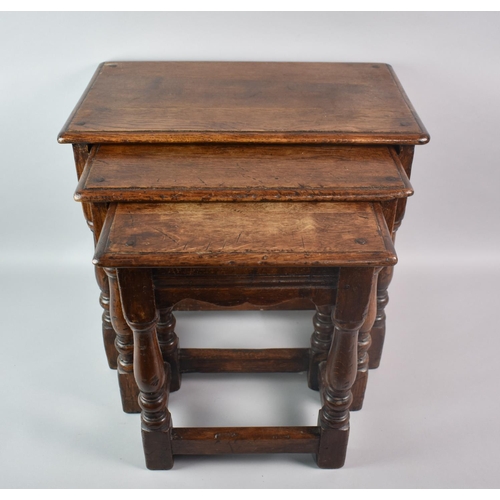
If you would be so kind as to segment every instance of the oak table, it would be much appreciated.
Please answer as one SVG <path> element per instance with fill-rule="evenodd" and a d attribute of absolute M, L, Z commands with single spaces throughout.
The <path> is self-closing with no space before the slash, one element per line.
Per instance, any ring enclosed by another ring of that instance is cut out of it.
<path fill-rule="evenodd" d="M 124 412 L 142 412 L 143 434 L 148 468 L 171 468 L 173 454 L 273 452 L 315 452 L 319 467 L 340 467 L 344 462 L 348 430 L 348 412 L 362 407 L 369 367 L 379 366 L 385 332 L 385 312 L 395 256 L 392 240 L 403 219 L 407 197 L 413 193 L 409 180 L 415 145 L 428 143 L 429 137 L 390 66 L 383 64 L 307 63 L 113 62 L 101 64 L 60 134 L 59 143 L 72 143 L 79 182 L 74 198 L 81 202 L 97 246 L 94 260 L 103 309 L 103 335 L 109 366 L 117 368 Z M 307 370 L 309 387 L 321 391 L 323 404 L 318 427 L 286 428 L 172 429 L 167 406 L 168 391 L 179 390 L 182 372 L 258 372 Z M 201 309 L 217 306 L 239 308 L 316 308 L 310 349 L 180 349 L 175 330 L 174 308 Z"/>

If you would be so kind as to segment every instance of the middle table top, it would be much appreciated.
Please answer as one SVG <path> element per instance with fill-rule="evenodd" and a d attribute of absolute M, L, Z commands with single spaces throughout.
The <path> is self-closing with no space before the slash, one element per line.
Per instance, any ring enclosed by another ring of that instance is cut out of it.
<path fill-rule="evenodd" d="M 118 201 L 316 201 L 380 201 L 410 196 L 413 191 L 399 159 L 390 146 L 280 145 L 241 145 L 101 145 L 93 148 L 74 197 L 79 201 L 99 202 Z"/>

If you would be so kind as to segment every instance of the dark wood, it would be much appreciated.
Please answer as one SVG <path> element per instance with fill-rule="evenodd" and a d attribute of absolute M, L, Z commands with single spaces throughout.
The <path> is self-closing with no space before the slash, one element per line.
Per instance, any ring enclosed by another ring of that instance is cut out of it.
<path fill-rule="evenodd" d="M 139 391 L 134 376 L 133 362 L 134 358 L 134 344 L 133 333 L 124 316 L 118 283 L 116 269 L 112 268 L 104 268 L 108 278 L 110 299 L 109 300 L 109 306 L 111 322 L 116 335 L 115 340 L 115 348 L 118 353 L 117 366 L 118 379 L 122 403 L 123 411 L 127 413 L 140 413 L 139 399 Z"/>
<path fill-rule="evenodd" d="M 172 311 L 173 307 L 159 308 L 159 321 L 157 325 L 157 333 L 160 348 L 164 362 L 168 364 L 168 368 L 170 371 L 170 385 L 169 389 L 171 393 L 180 389 L 181 379 L 179 353 L 179 340 L 175 332 L 175 327 L 176 321 Z"/>
<path fill-rule="evenodd" d="M 118 353 L 114 345 L 116 334 L 112 327 L 109 312 L 109 288 L 106 274 L 102 268 L 96 267 L 95 270 L 96 280 L 100 290 L 100 296 L 99 301 L 103 310 L 102 317 L 102 332 L 106 355 L 109 367 L 113 369 L 117 369 L 117 361 Z M 89 157 L 90 146 L 86 144 L 73 144 L 73 152 L 78 179 L 81 179 L 87 161 Z M 94 239 L 94 245 L 97 244 L 101 227 L 95 232 L 92 213 L 92 204 L 84 202 L 82 202 L 82 207 L 85 219 L 90 230 L 92 231 Z"/>
<path fill-rule="evenodd" d="M 77 178 L 80 180 L 85 170 L 85 166 L 89 157 L 89 148 L 87 144 L 73 144 L 73 153 L 77 174 Z M 93 225 L 91 211 L 91 204 L 82 201 L 82 207 L 86 221 L 90 229 L 93 231 Z"/>
<path fill-rule="evenodd" d="M 273 287 L 254 285 L 248 285 L 242 288 L 237 285 L 226 284 L 218 286 L 216 282 L 212 282 L 210 286 L 191 288 L 181 283 L 173 288 L 157 288 L 156 292 L 159 306 L 164 307 L 171 307 L 188 298 L 204 303 L 214 304 L 226 308 L 242 305 L 252 304 L 254 309 L 278 309 L 284 302 L 298 298 L 308 299 L 312 305 L 316 303 L 321 304 L 332 303 L 335 299 L 336 289 L 326 285 L 316 288 L 309 287 L 305 284 L 289 285 L 281 288 L 277 285 Z"/>
<path fill-rule="evenodd" d="M 286 372 L 297 372 L 308 371 L 309 349 L 303 348 L 252 349 L 180 349 L 180 358 L 181 372 L 220 373 L 224 372 L 233 373 L 263 373 Z"/>
<path fill-rule="evenodd" d="M 103 233 L 96 250 L 94 264 L 107 267 L 120 267 L 137 266 L 150 267 L 187 266 L 287 266 L 375 266 L 394 265 L 397 260 L 380 205 L 369 203 L 187 203 L 139 204 L 117 204 L 110 208 Z M 199 231 L 207 226 L 210 231 Z"/>
<path fill-rule="evenodd" d="M 318 449 L 319 432 L 318 427 L 215 427 L 213 428 L 174 428 L 172 434 L 172 447 L 174 455 L 197 455 L 263 453 L 316 453 Z"/>
<path fill-rule="evenodd" d="M 281 268 L 267 267 L 254 268 L 238 267 L 205 267 L 201 268 L 177 268 L 155 269 L 153 274 L 156 291 L 156 299 L 159 307 L 170 307 L 188 299 L 217 304 L 224 307 L 232 307 L 251 304 L 258 308 L 277 308 L 289 301 L 307 301 L 310 309 L 316 304 L 330 304 L 335 302 L 336 289 L 338 277 L 338 268 L 293 268 L 285 267 Z"/>
<path fill-rule="evenodd" d="M 429 137 L 390 67 L 385 64 L 355 63 L 193 62 L 106 62 L 99 67 L 90 85 L 57 139 L 62 143 L 144 142 L 148 143 L 189 142 L 347 143 L 420 144 L 428 143 Z"/>
<path fill-rule="evenodd" d="M 319 384 L 320 376 L 319 367 L 322 362 L 326 361 L 327 355 L 331 345 L 334 328 L 332 317 L 332 305 L 335 302 L 333 301 L 326 305 L 316 306 L 316 312 L 313 318 L 314 331 L 311 337 L 311 348 L 309 352 L 308 385 L 312 390 L 319 390 Z"/>
<path fill-rule="evenodd" d="M 317 465 L 321 468 L 339 468 L 344 465 L 349 433 L 349 409 L 353 399 L 351 389 L 356 379 L 357 369 L 358 333 L 365 320 L 367 315 L 374 277 L 374 268 L 354 268 L 342 267 L 339 279 L 338 297 L 333 318 L 335 327 L 332 342 L 326 363 L 322 398 L 323 406 L 319 413 L 318 424 L 321 432 L 318 452 L 316 456 Z"/>
<path fill-rule="evenodd" d="M 389 147 L 326 145 L 291 145 L 287 146 L 265 145 L 99 145 L 90 156 L 74 196 L 77 201 L 101 202 L 106 201 L 192 201 L 383 201 L 411 196 L 413 191 L 397 155 Z"/>
<path fill-rule="evenodd" d="M 383 350 L 386 330 L 386 316 L 385 309 L 389 301 L 388 289 L 393 277 L 394 270 L 393 267 L 386 267 L 381 270 L 378 277 L 377 294 L 377 311 L 375 321 L 371 331 L 372 342 L 369 351 L 369 369 L 375 369 L 379 367 Z"/>
<path fill-rule="evenodd" d="M 124 316 L 133 333 L 134 341 L 134 352 L 133 365 L 135 380 L 140 391 L 139 398 L 139 404 L 142 410 L 141 417 L 143 442 L 147 468 L 154 470 L 170 469 L 173 465 L 173 458 L 171 446 L 171 417 L 167 408 L 170 370 L 165 370 L 156 331 L 156 325 L 158 321 L 158 315 L 155 304 L 151 269 L 118 269 L 117 274 Z"/>
<path fill-rule="evenodd" d="M 428 135 L 390 66 L 384 64 L 316 63 L 103 62 L 60 134 L 59 141 L 72 143 L 79 184 L 76 194 L 96 243 L 95 263 L 103 310 L 103 334 L 109 366 L 117 366 L 124 410 L 141 413 L 142 432 L 147 468 L 171 469 L 174 454 L 261 453 L 313 453 L 321 468 L 338 468 L 344 464 L 349 432 L 349 411 L 362 408 L 369 367 L 379 366 L 385 332 L 385 310 L 395 257 L 393 242 L 404 216 L 407 197 L 413 193 L 409 180 L 415 145 L 428 142 Z M 173 428 L 168 406 L 169 391 L 179 390 L 182 372 L 294 372 L 307 370 L 309 387 L 320 390 L 321 406 L 317 427 Z M 177 308 L 282 308 L 291 306 L 316 309 L 310 349 L 180 349 L 173 312 Z"/>
<path fill-rule="evenodd" d="M 363 324 L 359 330 L 358 341 L 358 350 L 357 373 L 355 382 L 352 388 L 353 401 L 350 407 L 350 411 L 356 411 L 361 410 L 363 403 L 368 380 L 369 358 L 368 352 L 372 342 L 371 335 L 371 331 L 376 317 L 377 309 L 377 278 L 381 268 L 377 268 L 374 273 L 374 278 L 372 282 L 368 312 Z"/>
<path fill-rule="evenodd" d="M 254 430 L 242 431 L 240 436 L 237 430 L 229 428 L 226 435 L 222 438 L 203 429 L 194 429 L 185 441 L 186 445 L 181 451 L 195 453 L 261 452 L 308 451 L 312 445 L 321 468 L 338 468 L 344 464 L 349 430 L 349 411 L 353 398 L 351 389 L 356 379 L 357 370 L 367 370 L 366 348 L 361 341 L 360 357 L 358 359 L 358 332 L 365 324 L 365 331 L 369 332 L 375 309 L 368 315 L 370 301 L 375 304 L 376 268 L 370 263 L 364 263 L 362 267 L 341 267 L 338 279 L 337 296 L 333 321 L 335 326 L 332 343 L 324 367 L 321 387 L 322 407 L 313 445 L 309 436 L 304 443 L 296 446 L 285 428 L 285 435 L 280 435 L 283 429 L 268 428 L 262 436 Z M 167 408 L 167 400 L 171 374 L 170 363 L 164 363 L 156 331 L 158 317 L 154 285 L 155 277 L 152 269 L 141 267 L 155 247 L 158 254 L 158 262 L 163 269 L 169 257 L 163 257 L 164 247 L 152 245 L 146 236 L 136 241 L 150 248 L 145 258 L 139 253 L 134 268 L 118 268 L 117 273 L 124 316 L 134 335 L 134 375 L 140 391 L 139 400 L 142 411 L 143 436 L 147 467 L 153 469 L 166 469 L 173 465 L 171 418 Z M 309 363 L 308 349 L 295 350 L 262 350 L 258 351 L 242 350 L 188 350 L 180 352 L 181 372 L 184 359 L 194 361 L 194 368 L 200 371 L 267 371 L 273 366 L 278 367 L 282 358 L 286 364 L 279 367 L 282 372 L 290 367 L 290 360 L 299 358 L 301 367 L 292 362 L 292 369 L 306 368 Z M 101 235 L 101 239 L 113 238 L 110 228 L 120 207 L 112 204 Z M 177 348 L 170 308 L 164 312 L 167 334 Z M 379 216 L 374 218 L 384 223 L 379 228 L 379 235 L 384 244 L 391 241 L 380 206 Z M 166 270 L 156 272 L 166 281 L 175 274 Z M 153 231 L 165 223 L 161 218 L 149 225 Z M 193 204 L 189 213 L 193 213 L 195 206 L 201 211 L 205 204 Z M 254 264 L 250 257 L 242 261 L 242 265 Z M 321 226 L 317 226 L 315 237 L 323 234 Z M 191 277 L 200 278 L 200 273 L 191 270 Z M 274 240 L 268 236 L 267 246 L 273 245 Z M 324 315 L 332 309 L 318 308 Z M 367 220 L 365 211 L 359 211 L 363 219 Z M 349 265 L 353 261 L 347 256 L 344 261 Z M 333 224 L 328 230 L 333 234 L 336 228 Z M 253 229 L 260 227 L 257 219 Z M 350 203 L 351 207 L 364 204 Z M 342 233 L 335 236 L 341 240 Z M 343 204 L 334 203 L 337 208 Z M 104 242 L 104 248 L 110 245 Z M 112 282 L 110 275 L 110 291 Z"/>
<path fill-rule="evenodd" d="M 253 304 L 246 302 L 230 306 L 220 306 L 203 301 L 190 299 L 184 299 L 182 300 L 174 306 L 174 311 L 225 311 L 229 310 L 238 311 L 280 310 L 292 310 L 296 311 L 301 310 L 311 310 L 315 308 L 309 299 L 295 298 L 294 299 L 286 300 L 271 304 L 272 305 Z"/>
<path fill-rule="evenodd" d="M 242 267 L 195 267 L 191 268 L 177 267 L 158 268 L 153 270 L 155 287 L 166 288 L 189 286 L 196 288 L 211 287 L 215 281 L 221 286 L 226 287 L 233 284 L 242 287 L 255 286 L 264 287 L 299 287 L 307 283 L 312 286 L 336 286 L 338 279 L 338 268 L 326 267 L 269 267 L 265 266 L 253 267 Z"/>
<path fill-rule="evenodd" d="M 104 269 L 96 266 L 95 271 L 96 280 L 101 291 L 99 299 L 99 302 L 103 310 L 102 317 L 102 333 L 106 356 L 110 369 L 117 369 L 117 364 L 118 352 L 115 346 L 116 333 L 112 327 L 109 306 L 110 301 L 109 292 L 109 285 L 107 276 L 105 273 Z"/>
<path fill-rule="evenodd" d="M 375 321 L 371 332 L 372 342 L 369 352 L 370 359 L 369 364 L 369 369 L 375 369 L 379 367 L 382 354 L 385 337 L 386 327 L 386 316 L 385 309 L 389 301 L 388 289 L 393 277 L 394 269 L 392 266 L 383 269 L 379 274 L 379 278 L 377 297 L 377 312 Z M 406 205 L 406 199 L 400 199 L 394 202 L 395 206 L 394 222 L 392 226 L 388 224 L 389 230 L 391 231 L 393 242 L 395 242 L 397 230 L 400 228 L 405 213 Z M 410 179 L 414 153 L 414 146 L 398 146 L 398 155 L 406 174 Z M 388 220 L 387 214 L 385 219 Z"/>

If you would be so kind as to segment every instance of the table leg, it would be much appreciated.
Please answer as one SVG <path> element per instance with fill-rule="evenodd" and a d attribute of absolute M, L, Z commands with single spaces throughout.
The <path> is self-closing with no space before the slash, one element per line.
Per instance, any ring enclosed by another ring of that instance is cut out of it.
<path fill-rule="evenodd" d="M 311 345 L 309 357 L 308 386 L 314 390 L 319 390 L 319 364 L 326 360 L 327 356 L 332 340 L 334 326 L 332 320 L 332 305 L 317 305 L 315 314 L 313 318 L 314 331 L 311 337 Z"/>
<path fill-rule="evenodd" d="M 118 352 L 117 369 L 120 392 L 122 403 L 123 411 L 127 413 L 140 413 L 141 410 L 138 402 L 139 390 L 134 378 L 133 367 L 134 345 L 133 333 L 126 321 L 123 312 L 119 288 L 118 289 L 117 270 L 112 268 L 105 269 L 109 284 L 109 302 L 111 323 L 116 334 L 115 345 Z"/>
<path fill-rule="evenodd" d="M 351 411 L 356 411 L 362 408 L 368 379 L 369 357 L 368 351 L 372 343 L 371 332 L 376 317 L 377 309 L 377 277 L 380 271 L 380 268 L 375 271 L 370 294 L 370 302 L 366 318 L 360 329 L 358 339 L 358 350 L 357 373 L 356 379 L 352 389 L 353 397 L 353 401 L 350 408 Z"/>
<path fill-rule="evenodd" d="M 369 368 L 374 369 L 378 368 L 380 364 L 386 332 L 386 317 L 385 308 L 389 301 L 388 289 L 393 277 L 394 267 L 384 267 L 379 274 L 377 286 L 377 306 L 376 317 L 371 332 L 372 343 L 369 349 Z"/>
<path fill-rule="evenodd" d="M 100 298 L 100 304 L 103 309 L 102 320 L 102 329 L 105 351 L 109 367 L 113 369 L 117 369 L 117 361 L 118 353 L 114 345 L 116 334 L 111 325 L 109 311 L 109 288 L 107 276 L 102 268 L 96 267 L 95 270 L 96 280 L 101 291 Z M 82 205 L 85 219 L 89 228 L 93 234 L 95 244 L 96 244 L 104 221 L 103 215 L 105 215 L 106 210 L 101 210 L 97 217 L 94 225 L 94 213 L 92 204 L 83 202 Z M 73 144 L 73 151 L 78 180 L 80 179 L 89 156 L 90 148 L 89 144 Z"/>
<path fill-rule="evenodd" d="M 158 314 L 156 309 L 151 270 L 142 268 L 135 269 L 118 269 L 117 273 L 124 315 L 128 324 L 133 332 L 134 342 L 134 375 L 140 391 L 139 402 L 141 409 L 142 434 L 146 465 L 150 470 L 163 470 L 172 468 L 173 464 L 171 437 L 172 430 L 171 417 L 167 408 L 168 404 L 169 370 L 165 370 L 156 330 L 158 319 Z"/>
<path fill-rule="evenodd" d="M 351 390 L 356 378 L 357 371 L 358 333 L 367 316 L 374 277 L 374 268 L 341 268 L 340 273 L 336 304 L 333 322 L 335 326 L 332 344 L 329 351 L 325 371 L 323 393 L 323 406 L 319 413 L 320 441 L 316 460 L 319 468 L 339 468 L 344 465 L 349 433 L 349 409 L 353 398 Z"/>
<path fill-rule="evenodd" d="M 160 348 L 164 361 L 169 364 L 171 373 L 170 384 L 170 392 L 176 391 L 180 388 L 181 380 L 179 353 L 179 340 L 175 332 L 175 327 L 176 321 L 172 312 L 173 307 L 160 309 L 160 318 L 157 327 L 157 332 Z"/>
<path fill-rule="evenodd" d="M 113 369 L 117 369 L 117 364 L 118 352 L 115 345 L 116 333 L 112 325 L 110 315 L 110 296 L 108 278 L 103 268 L 95 267 L 96 280 L 101 291 L 99 301 L 103 310 L 102 317 L 102 329 L 105 351 L 109 367 Z"/>
<path fill-rule="evenodd" d="M 377 294 L 377 312 L 375 321 L 371 332 L 372 342 L 369 352 L 369 368 L 372 369 L 378 368 L 381 360 L 386 330 L 386 317 L 385 308 L 389 301 L 388 289 L 393 277 L 394 267 L 387 267 L 382 269 L 378 277 Z M 393 224 L 391 224 L 390 217 L 387 221 L 389 229 L 392 235 L 393 242 L 395 243 L 397 231 L 401 226 L 406 211 L 407 198 L 402 198 L 397 200 Z M 414 154 L 414 145 L 396 146 L 396 152 L 408 178 L 411 178 L 411 173 Z"/>

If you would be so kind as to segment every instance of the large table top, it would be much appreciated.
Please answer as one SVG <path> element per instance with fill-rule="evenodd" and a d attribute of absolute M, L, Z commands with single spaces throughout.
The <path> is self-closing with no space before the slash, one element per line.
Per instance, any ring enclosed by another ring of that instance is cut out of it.
<path fill-rule="evenodd" d="M 286 143 L 421 144 L 428 142 L 429 137 L 390 66 L 384 64 L 360 63 L 193 62 L 107 62 L 100 65 L 87 89 L 59 135 L 60 143 L 243 142 Z"/>

